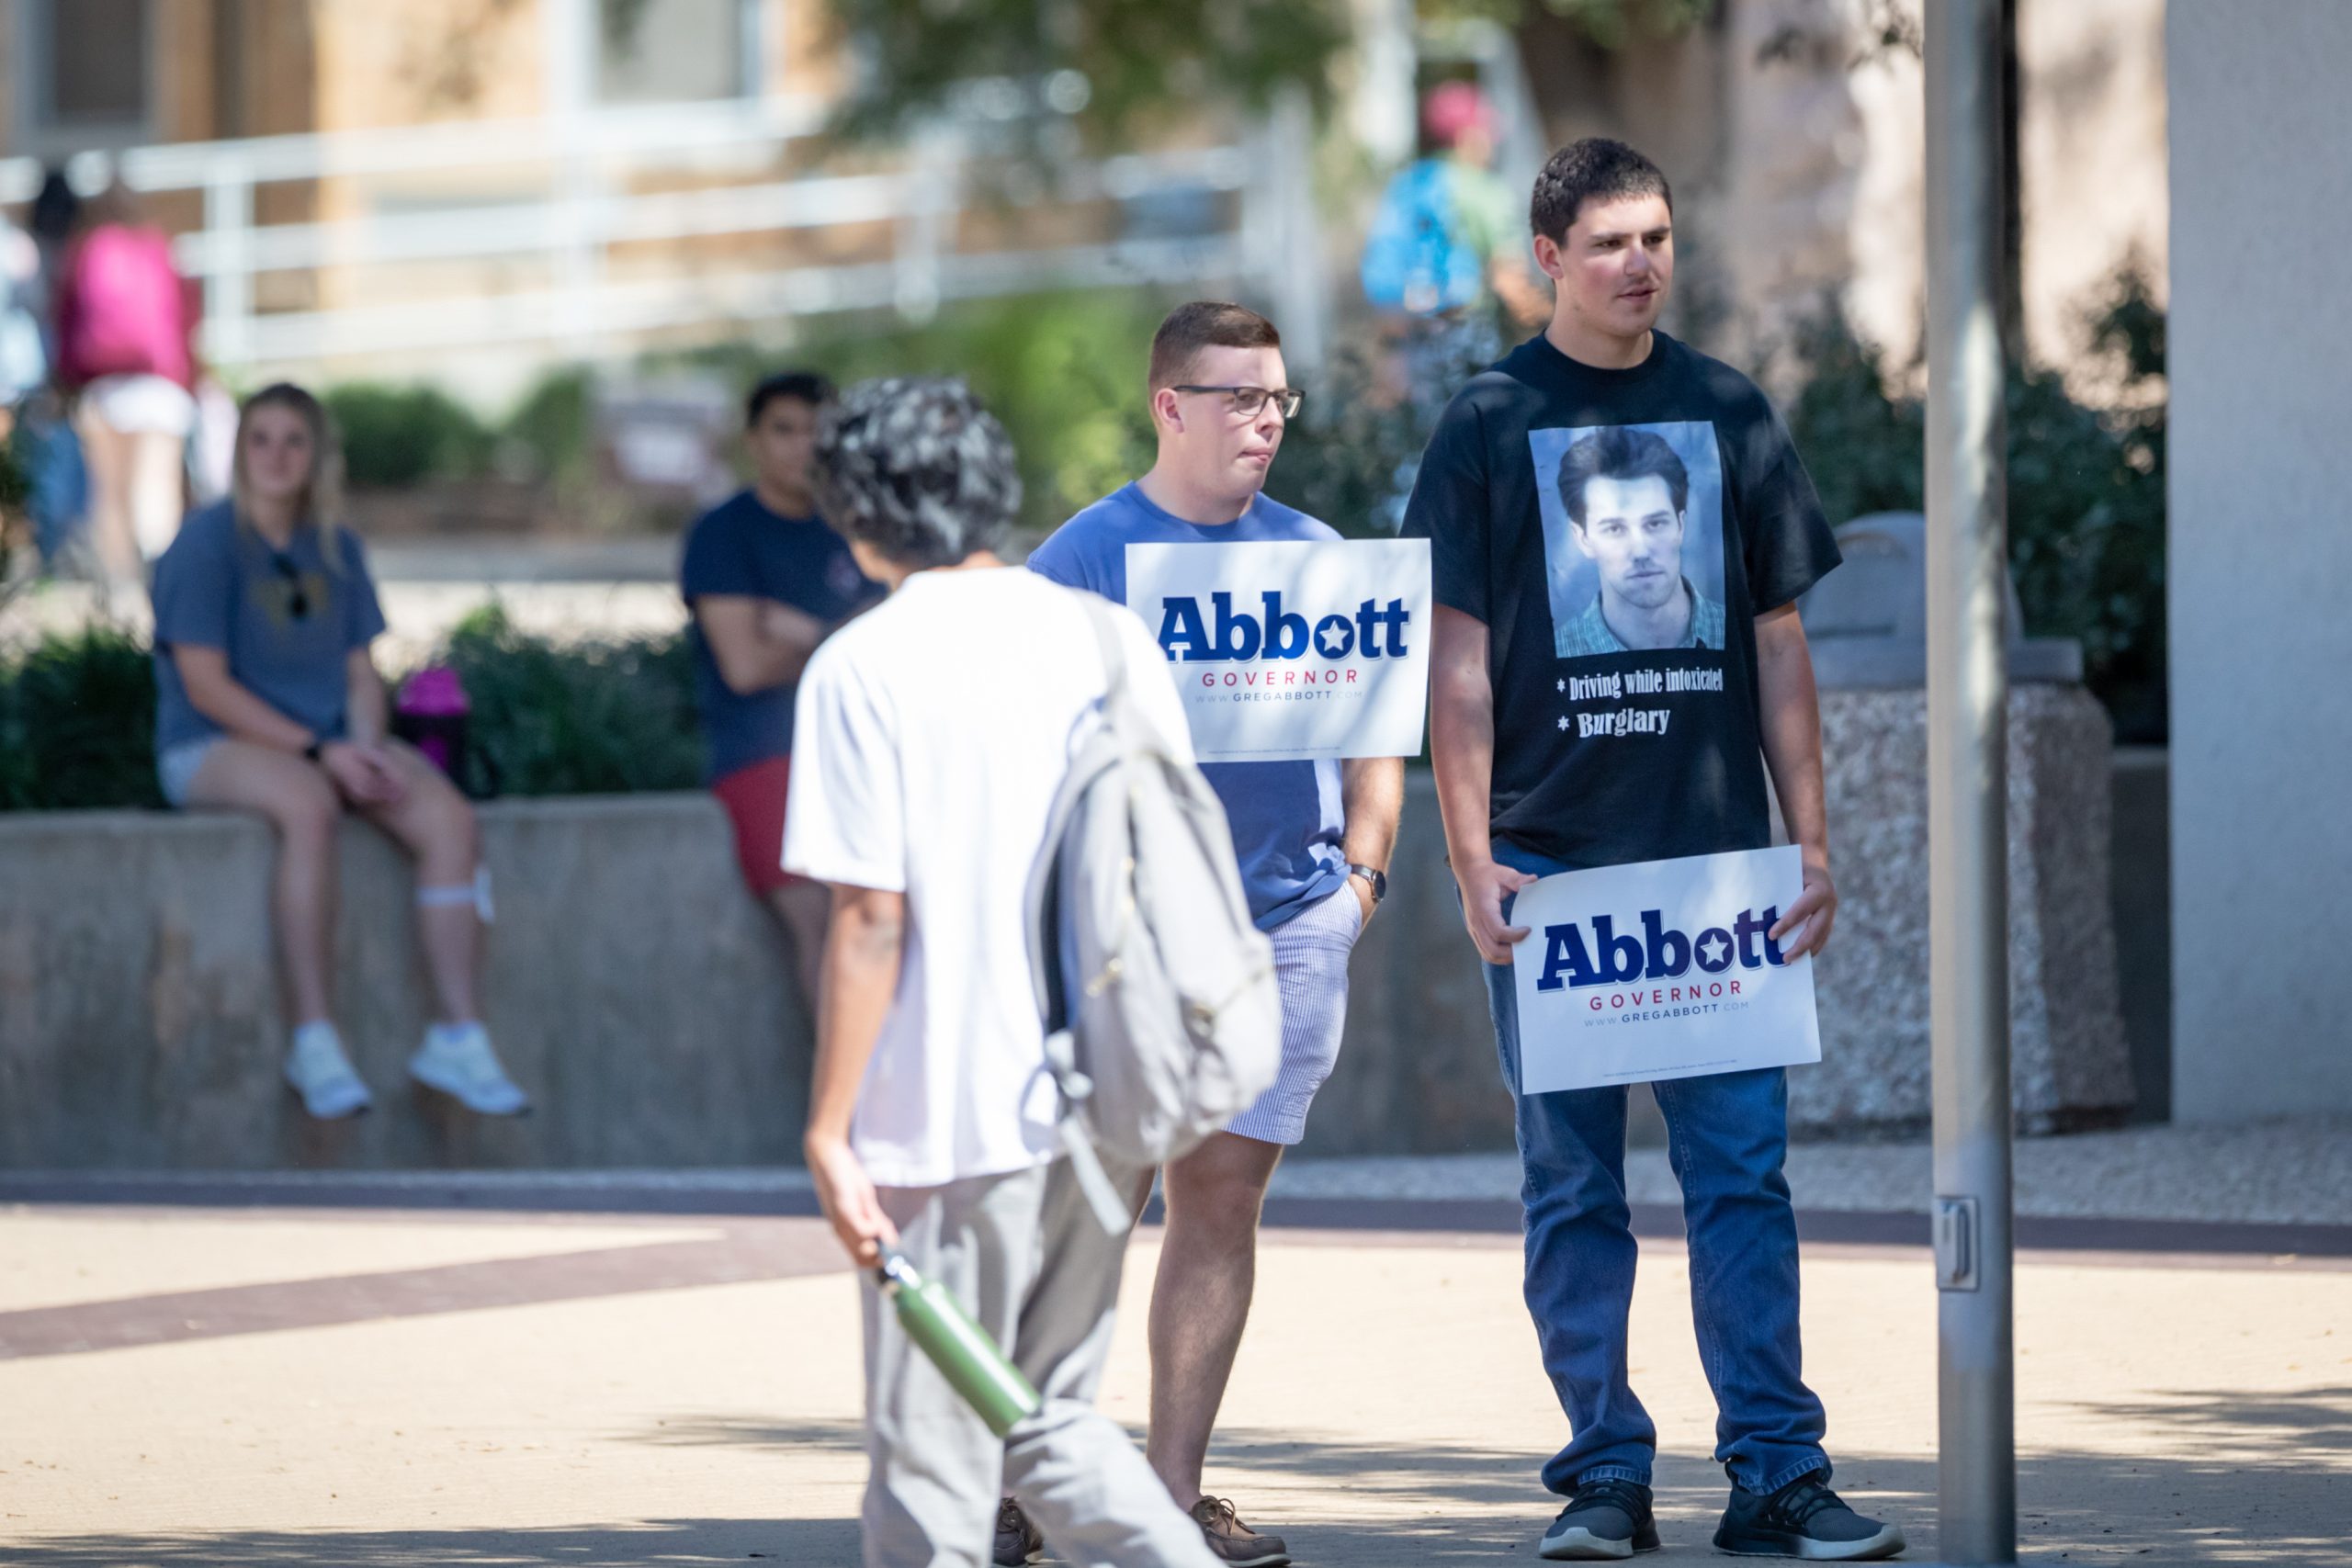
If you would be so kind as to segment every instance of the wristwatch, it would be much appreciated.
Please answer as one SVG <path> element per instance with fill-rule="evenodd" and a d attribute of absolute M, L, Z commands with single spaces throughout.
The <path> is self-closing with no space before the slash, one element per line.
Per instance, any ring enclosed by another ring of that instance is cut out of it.
<path fill-rule="evenodd" d="M 1387 892 L 1387 875 L 1384 871 L 1362 864 L 1349 863 L 1348 870 L 1351 875 L 1363 878 L 1372 890 L 1373 903 L 1375 908 L 1385 898 Z"/>

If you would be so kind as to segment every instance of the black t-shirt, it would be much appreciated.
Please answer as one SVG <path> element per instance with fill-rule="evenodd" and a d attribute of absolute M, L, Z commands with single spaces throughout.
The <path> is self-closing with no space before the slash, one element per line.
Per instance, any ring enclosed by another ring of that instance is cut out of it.
<path fill-rule="evenodd" d="M 1801 595 L 1841 558 L 1813 486 L 1770 401 L 1746 376 L 1657 332 L 1649 358 L 1629 370 L 1601 370 L 1569 359 L 1539 334 L 1469 383 L 1451 402 L 1423 457 L 1403 533 L 1430 539 L 1436 602 L 1487 623 L 1495 709 L 1490 821 L 1494 836 L 1577 868 L 1763 847 L 1771 840 L 1761 746 L 1754 618 Z"/>

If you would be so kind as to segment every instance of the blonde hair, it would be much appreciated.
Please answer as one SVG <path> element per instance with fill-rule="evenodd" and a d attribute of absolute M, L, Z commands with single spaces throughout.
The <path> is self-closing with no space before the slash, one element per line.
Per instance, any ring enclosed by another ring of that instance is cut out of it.
<path fill-rule="evenodd" d="M 245 438 L 254 412 L 268 406 L 288 409 L 303 421 L 312 443 L 311 468 L 296 506 L 296 526 L 313 525 L 320 533 L 322 552 L 330 570 L 339 574 L 345 569 L 341 539 L 344 471 L 342 450 L 332 420 L 322 401 L 308 390 L 290 382 L 277 382 L 254 392 L 242 406 L 235 438 L 231 492 L 239 525 L 250 527 L 252 494 L 246 468 Z"/>

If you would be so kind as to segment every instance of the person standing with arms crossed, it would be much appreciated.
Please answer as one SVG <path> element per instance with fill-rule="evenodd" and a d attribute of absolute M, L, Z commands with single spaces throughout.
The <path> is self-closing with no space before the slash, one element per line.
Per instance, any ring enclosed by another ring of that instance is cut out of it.
<path fill-rule="evenodd" d="M 788 371 L 762 379 L 747 398 L 745 444 L 754 468 L 755 484 L 698 518 L 688 532 L 680 586 L 692 613 L 696 695 L 708 749 L 707 782 L 729 816 L 746 886 L 774 913 L 788 942 L 804 1004 L 813 1012 L 829 901 L 825 888 L 783 871 L 781 852 L 792 750 L 796 686 L 814 649 L 835 625 L 876 599 L 880 590 L 861 573 L 845 542 L 820 514 L 811 482 L 820 415 L 833 399 L 831 384 L 813 371 Z"/>
<path fill-rule="evenodd" d="M 1254 1285 L 1256 1232 L 1265 1190 L 1284 1147 L 1301 1140 L 1311 1099 L 1333 1067 L 1344 1026 L 1350 953 L 1383 897 L 1402 802 L 1401 759 L 1209 763 L 1203 770 L 1227 810 L 1253 918 L 1272 942 L 1283 1014 L 1280 1078 L 1261 1100 L 1161 1174 L 1168 1219 L 1148 1326 L 1152 1374 L 1147 1456 L 1178 1504 L 1192 1512 L 1219 1559 L 1238 1568 L 1272 1568 L 1290 1561 L 1283 1540 L 1250 1529 L 1229 1501 L 1203 1495 L 1202 1479 L 1209 1439 L 1246 1324 Z M 1125 604 L 1127 544 L 1337 540 L 1329 525 L 1266 498 L 1261 491 L 1299 397 L 1288 388 L 1278 333 L 1268 320 L 1238 305 L 1198 300 L 1174 310 L 1154 334 L 1148 381 L 1158 459 L 1147 475 L 1074 515 L 1028 558 L 1032 570 Z M 999 1529 L 998 1563 L 1025 1562 L 1033 1535 L 1009 1499 Z"/>
<path fill-rule="evenodd" d="M 1749 378 L 1655 330 L 1674 265 L 1671 192 L 1657 167 L 1623 142 L 1590 138 L 1556 152 L 1536 182 L 1531 213 L 1537 262 L 1557 285 L 1551 324 L 1455 396 L 1423 457 L 1404 533 L 1430 540 L 1434 573 L 1431 746 L 1450 856 L 1470 935 L 1485 963 L 1503 1077 L 1516 1095 L 1521 1046 L 1511 959 L 1529 931 L 1510 923 L 1513 895 L 1539 876 L 1576 869 L 1766 847 L 1771 840 L 1766 768 L 1803 862 L 1803 891 L 1770 932 L 1790 958 L 1821 952 L 1834 922 L 1815 682 L 1795 600 L 1840 558 L 1814 489 L 1780 417 Z M 1697 1336 L 1719 1412 L 1716 1454 L 1733 1485 L 1713 1544 L 1731 1553 L 1843 1560 L 1892 1557 L 1905 1546 L 1901 1529 L 1855 1514 L 1830 1490 L 1824 1408 L 1802 1379 L 1797 1237 L 1786 1179 L 1786 1080 L 1777 1067 L 1657 1083 L 1684 1199 Z M 1569 1419 L 1572 1440 L 1542 1468 L 1544 1484 L 1567 1500 L 1539 1548 L 1546 1559 L 1619 1559 L 1660 1546 L 1649 1495 L 1657 1430 L 1628 1384 L 1627 1332 L 1636 1257 L 1623 1179 L 1626 1089 L 1612 1087 L 1517 1097 L 1517 1139 L 1524 1168 L 1525 1291 L 1545 1367 Z M 1657 636 L 1563 637 L 1595 604 L 1621 609 L 1630 594 L 1677 614 Z M 1626 733 L 1606 720 L 1635 671 L 1677 676 L 1640 704 L 1669 710 L 1669 724 Z M 1671 541 L 1675 554 L 1604 542 L 1602 525 Z M 1708 639 L 1698 611 L 1718 605 L 1722 634 Z"/>

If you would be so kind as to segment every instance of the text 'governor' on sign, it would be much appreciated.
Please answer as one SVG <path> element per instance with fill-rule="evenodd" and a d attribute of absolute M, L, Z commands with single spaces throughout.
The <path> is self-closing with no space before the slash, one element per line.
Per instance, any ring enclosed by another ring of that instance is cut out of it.
<path fill-rule="evenodd" d="M 1430 650 L 1431 592 L 1428 543 L 1421 540 L 1127 545 L 1128 604 L 1152 630 L 1171 661 L 1197 754 L 1203 761 L 1415 756 L 1422 750 Z"/>

